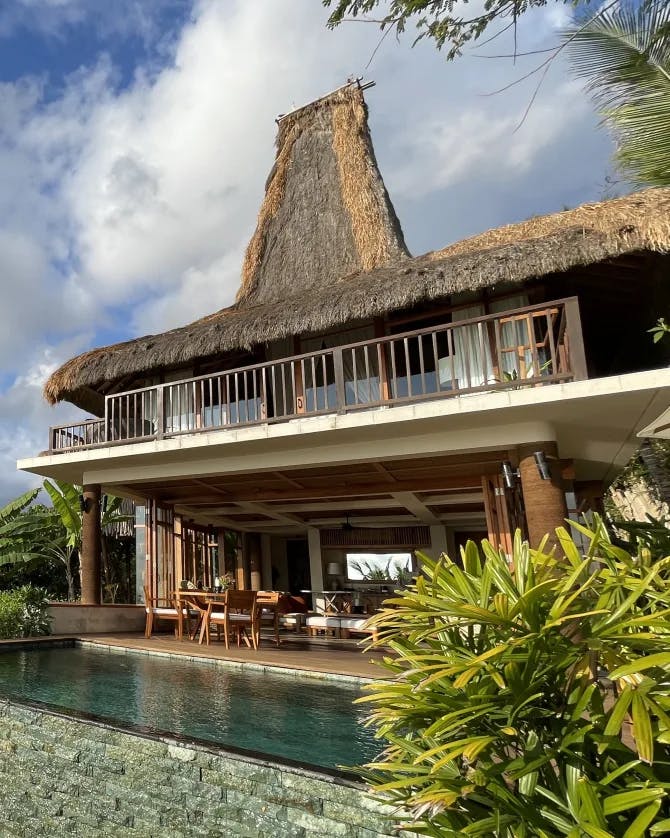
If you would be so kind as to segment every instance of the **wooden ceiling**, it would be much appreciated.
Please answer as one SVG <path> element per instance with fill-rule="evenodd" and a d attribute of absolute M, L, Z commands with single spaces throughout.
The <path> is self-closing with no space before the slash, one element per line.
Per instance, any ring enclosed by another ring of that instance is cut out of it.
<path fill-rule="evenodd" d="M 405 459 L 340 465 L 326 468 L 296 468 L 252 474 L 217 475 L 201 478 L 184 478 L 135 483 L 125 486 L 107 487 L 109 491 L 130 495 L 138 499 L 151 498 L 200 524 L 209 524 L 251 531 L 289 534 L 306 531 L 307 527 L 336 527 L 348 522 L 360 526 L 373 526 L 422 524 L 433 525 L 446 524 L 457 527 L 479 527 L 484 520 L 482 477 L 487 474 L 499 473 L 502 461 L 509 458 L 507 450 L 433 458 Z"/>

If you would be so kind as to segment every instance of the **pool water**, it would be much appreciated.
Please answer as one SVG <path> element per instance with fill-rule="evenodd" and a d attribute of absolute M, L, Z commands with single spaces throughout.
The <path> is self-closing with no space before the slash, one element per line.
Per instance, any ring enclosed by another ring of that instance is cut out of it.
<path fill-rule="evenodd" d="M 17 700 L 39 701 L 66 710 L 77 710 L 109 720 L 205 740 L 220 745 L 256 751 L 274 757 L 297 760 L 310 765 L 333 768 L 357 766 L 375 757 L 381 749 L 372 732 L 361 724 L 367 710 L 351 703 L 361 694 L 359 688 L 344 683 L 257 671 L 247 672 L 209 664 L 128 653 L 122 654 L 86 648 L 48 648 L 0 653 L 0 697 Z"/>

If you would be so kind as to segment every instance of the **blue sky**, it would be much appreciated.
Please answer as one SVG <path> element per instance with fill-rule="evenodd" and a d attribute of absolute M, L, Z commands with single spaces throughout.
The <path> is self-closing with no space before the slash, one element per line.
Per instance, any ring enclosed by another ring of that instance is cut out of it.
<path fill-rule="evenodd" d="M 317 0 L 15 0 L 0 7 L 0 264 L 4 293 L 0 321 L 0 502 L 33 485 L 35 478 L 15 472 L 15 460 L 46 448 L 48 427 L 79 414 L 72 406 L 47 407 L 40 394 L 46 375 L 68 358 L 91 347 L 173 327 L 228 304 L 235 295 L 244 248 L 252 232 L 267 173 L 272 165 L 276 115 L 328 92 L 353 74 L 374 78 L 378 85 L 367 93 L 376 154 L 411 250 L 418 254 L 485 229 L 602 197 L 608 190 L 611 148 L 608 136 L 598 126 L 589 101 L 559 58 L 551 69 L 524 124 L 517 127 L 534 89 L 534 79 L 495 96 L 490 93 L 529 70 L 535 58 L 513 62 L 482 56 L 506 51 L 503 38 L 450 64 L 426 41 L 411 49 L 411 37 L 387 38 L 366 70 L 380 34 L 373 24 L 345 24 L 333 32 L 326 29 L 327 12 Z M 524 17 L 519 34 L 521 49 L 538 49 L 555 43 L 558 30 L 569 22 L 570 7 L 558 3 Z"/>

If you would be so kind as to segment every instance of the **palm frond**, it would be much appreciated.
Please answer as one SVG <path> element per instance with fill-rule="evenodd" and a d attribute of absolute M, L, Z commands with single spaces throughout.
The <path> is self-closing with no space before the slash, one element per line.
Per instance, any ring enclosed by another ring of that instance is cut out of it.
<path fill-rule="evenodd" d="M 612 130 L 617 146 L 616 157 L 622 169 L 638 182 L 658 186 L 670 186 L 670 4 L 626 5 L 604 10 L 583 27 L 575 27 L 563 34 L 574 75 L 587 81 L 586 89 L 593 97 L 604 123 Z"/>

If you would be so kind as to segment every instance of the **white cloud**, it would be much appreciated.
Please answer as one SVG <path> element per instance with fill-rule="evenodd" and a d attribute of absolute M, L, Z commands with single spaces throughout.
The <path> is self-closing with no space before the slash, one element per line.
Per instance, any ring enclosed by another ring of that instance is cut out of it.
<path fill-rule="evenodd" d="M 267 173 L 273 163 L 274 117 L 339 85 L 351 74 L 361 73 L 380 37 L 373 25 L 349 25 L 330 33 L 325 26 L 327 11 L 312 0 L 265 2 L 199 0 L 162 68 L 137 66 L 132 83 L 119 91 L 117 69 L 106 55 L 68 79 L 60 95 L 45 103 L 43 78 L 0 85 L 0 264 L 5 304 L 0 310 L 0 371 L 15 383 L 0 396 L 0 462 L 45 447 L 47 426 L 57 421 L 40 400 L 38 382 L 49 366 L 90 345 L 113 341 L 119 332 L 115 317 L 133 334 L 160 331 L 229 304 L 236 290 L 243 251 L 254 225 Z M 514 131 L 532 92 L 532 83 L 492 97 L 482 95 L 520 75 L 530 65 L 469 57 L 449 65 L 428 41 L 411 50 L 409 36 L 399 42 L 387 38 L 369 70 L 379 85 L 368 93 L 376 154 L 414 252 L 420 252 L 492 225 L 597 197 L 610 150 L 579 88 L 567 80 L 563 64 L 550 72 L 522 129 Z M 20 0 L 21 15 L 46 15 L 41 25 L 63 26 L 55 17 L 89 13 L 85 0 Z M 551 42 L 564 19 L 547 9 L 531 14 L 520 33 L 524 49 Z M 123 8 L 131 18 L 143 4 L 125 0 L 108 23 L 122 28 Z M 0 12 L 0 36 L 19 24 Z M 494 51 L 509 48 L 500 40 Z"/>

